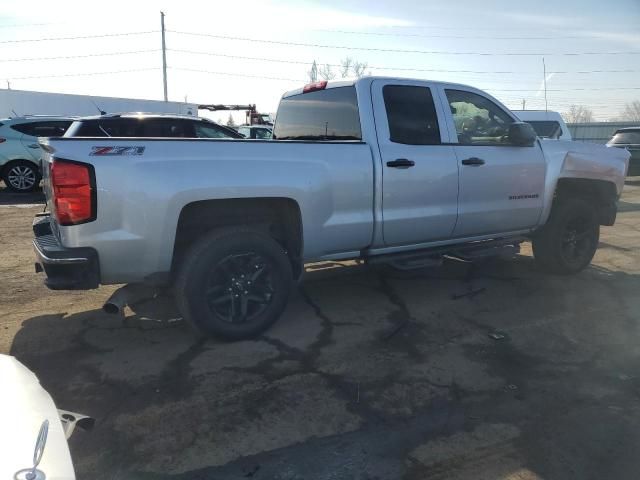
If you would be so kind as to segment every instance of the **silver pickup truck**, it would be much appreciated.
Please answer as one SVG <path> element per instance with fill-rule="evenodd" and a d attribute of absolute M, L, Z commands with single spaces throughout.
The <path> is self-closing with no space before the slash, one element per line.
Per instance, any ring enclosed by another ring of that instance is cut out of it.
<path fill-rule="evenodd" d="M 203 333 L 231 339 L 245 338 L 263 331 L 277 319 L 285 307 L 293 281 L 301 276 L 304 263 L 358 258 L 412 266 L 439 255 L 485 252 L 531 240 L 536 261 L 547 271 L 563 274 L 576 273 L 589 264 L 598 245 L 599 225 L 613 225 L 628 163 L 629 152 L 579 142 L 539 142 L 530 126 L 522 122 L 494 97 L 465 85 L 394 78 L 368 77 L 354 81 L 318 82 L 282 95 L 271 140 L 56 138 L 43 140 L 45 190 L 51 213 L 34 219 L 36 270 L 47 272 L 46 284 L 53 289 L 90 289 L 102 284 L 132 284 L 108 305 L 122 305 L 137 287 L 170 287 L 186 320 Z"/>

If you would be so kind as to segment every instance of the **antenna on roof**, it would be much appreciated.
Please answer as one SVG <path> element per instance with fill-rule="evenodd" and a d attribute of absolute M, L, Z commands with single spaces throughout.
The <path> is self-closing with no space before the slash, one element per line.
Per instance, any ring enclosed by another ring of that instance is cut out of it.
<path fill-rule="evenodd" d="M 91 102 L 99 112 L 101 116 L 102 115 L 106 115 L 107 113 L 107 112 L 102 110 L 93 100 L 90 100 Z"/>
<path fill-rule="evenodd" d="M 19 115 L 14 111 L 16 110 L 11 109 L 13 110 L 11 110 L 13 114 L 17 117 L 19 117 Z"/>

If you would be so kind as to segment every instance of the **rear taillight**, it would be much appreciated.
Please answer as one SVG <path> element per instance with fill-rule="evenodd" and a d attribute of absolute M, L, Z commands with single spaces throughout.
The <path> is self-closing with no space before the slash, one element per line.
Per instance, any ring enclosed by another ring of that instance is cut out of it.
<path fill-rule="evenodd" d="M 51 164 L 50 177 L 52 196 L 53 210 L 58 224 L 66 226 L 89 222 L 95 219 L 96 203 L 94 175 L 90 165 L 58 159 L 54 159 Z"/>

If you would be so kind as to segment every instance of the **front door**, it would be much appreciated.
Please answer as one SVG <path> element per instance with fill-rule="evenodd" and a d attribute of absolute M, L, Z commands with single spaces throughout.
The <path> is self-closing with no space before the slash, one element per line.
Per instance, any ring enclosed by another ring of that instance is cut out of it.
<path fill-rule="evenodd" d="M 457 218 L 458 168 L 453 146 L 447 145 L 448 135 L 445 125 L 445 113 L 430 84 L 425 82 L 376 80 L 372 84 L 372 92 L 376 129 L 382 164 L 382 187 L 383 233 L 385 244 L 390 246 L 415 244 L 447 239 L 451 237 Z"/>
<path fill-rule="evenodd" d="M 458 218 L 453 237 L 458 238 L 518 231 L 536 226 L 542 210 L 546 165 L 543 153 L 538 142 L 531 146 L 517 146 L 509 144 L 508 135 L 509 125 L 517 119 L 487 96 L 464 89 L 440 87 L 439 92 L 447 109 L 450 130 L 456 132 L 455 152 L 460 168 L 460 186 L 458 206 Z"/>

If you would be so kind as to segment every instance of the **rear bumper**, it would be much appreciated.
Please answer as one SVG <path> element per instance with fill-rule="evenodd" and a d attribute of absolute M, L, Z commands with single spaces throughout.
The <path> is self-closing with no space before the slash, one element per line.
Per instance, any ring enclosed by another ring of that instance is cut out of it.
<path fill-rule="evenodd" d="M 67 248 L 62 246 L 51 230 L 48 214 L 35 217 L 33 223 L 34 240 L 33 245 L 36 259 L 35 266 L 36 273 L 43 272 L 47 275 L 44 282 L 47 287 L 53 290 L 81 290 L 94 289 L 98 287 L 100 277 L 99 270 L 98 253 L 91 247 L 73 248 Z"/>

